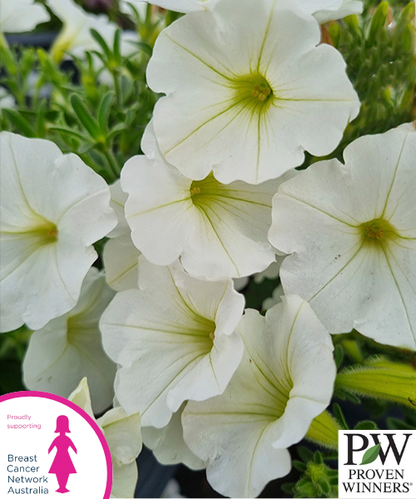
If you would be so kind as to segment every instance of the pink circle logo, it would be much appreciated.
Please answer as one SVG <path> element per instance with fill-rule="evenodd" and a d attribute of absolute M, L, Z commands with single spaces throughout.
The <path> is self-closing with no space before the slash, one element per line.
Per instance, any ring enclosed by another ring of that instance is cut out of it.
<path fill-rule="evenodd" d="M 67 399 L 48 393 L 33 391 L 25 391 L 0 396 L 0 440 L 1 444 L 0 461 L 0 498 L 17 494 L 47 494 L 50 498 L 78 499 L 83 496 L 92 499 L 109 499 L 112 485 L 112 465 L 110 452 L 102 431 L 94 420 L 82 409 Z"/>

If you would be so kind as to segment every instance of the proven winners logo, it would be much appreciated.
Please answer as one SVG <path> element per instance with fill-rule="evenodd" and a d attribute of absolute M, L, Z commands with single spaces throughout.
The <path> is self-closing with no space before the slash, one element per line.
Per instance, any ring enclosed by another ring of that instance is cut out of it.
<path fill-rule="evenodd" d="M 347 431 L 339 431 L 339 499 L 352 498 L 356 499 L 363 498 L 392 499 L 401 498 L 416 499 L 416 430 L 349 430 Z"/>

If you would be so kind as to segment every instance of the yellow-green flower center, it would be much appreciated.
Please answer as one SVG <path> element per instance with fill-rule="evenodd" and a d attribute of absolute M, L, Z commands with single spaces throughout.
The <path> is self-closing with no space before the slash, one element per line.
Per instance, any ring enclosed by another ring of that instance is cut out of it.
<path fill-rule="evenodd" d="M 10 236 L 15 236 L 21 238 L 30 238 L 37 241 L 31 246 L 35 248 L 56 242 L 58 238 L 58 227 L 53 223 L 34 213 L 33 225 L 16 230 L 10 231 L 2 231 L 2 234 L 6 234 Z"/>
<path fill-rule="evenodd" d="M 260 84 L 255 84 L 251 93 L 252 97 L 256 98 L 261 102 L 263 102 L 267 100 L 272 93 L 271 89 L 270 88 L 267 84 L 262 83 L 259 85 Z"/>
<path fill-rule="evenodd" d="M 262 75 L 256 74 L 249 74 L 235 80 L 232 85 L 234 92 L 235 103 L 238 104 L 240 103 L 244 105 L 254 105 L 260 109 L 262 109 L 273 100 L 273 90 L 270 84 Z"/>
<path fill-rule="evenodd" d="M 383 218 L 380 218 L 361 224 L 360 228 L 365 242 L 376 242 L 381 243 L 387 240 L 397 236 L 397 234 L 395 230 L 388 221 L 384 220 Z"/>
<path fill-rule="evenodd" d="M 209 202 L 209 200 L 219 196 L 226 191 L 227 186 L 222 184 L 215 179 L 214 175 L 211 172 L 205 179 L 198 181 L 193 181 L 190 187 L 190 196 L 194 204 L 194 205 L 198 205 Z"/>

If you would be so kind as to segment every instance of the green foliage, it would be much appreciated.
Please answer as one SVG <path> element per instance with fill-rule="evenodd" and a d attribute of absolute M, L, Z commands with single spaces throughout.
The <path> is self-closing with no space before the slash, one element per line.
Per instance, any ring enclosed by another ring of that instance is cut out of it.
<path fill-rule="evenodd" d="M 412 121 L 415 75 L 414 40 L 412 21 L 414 14 L 414 2 L 390 2 L 368 2 L 362 17 L 350 16 L 342 21 L 330 24 L 328 29 L 335 47 L 343 54 L 347 64 L 347 72 L 362 102 L 359 116 L 350 124 L 339 147 L 331 156 L 341 157 L 343 148 L 358 137 L 367 134 L 381 133 L 402 123 Z"/>
<path fill-rule="evenodd" d="M 298 481 L 294 484 L 286 484 L 284 491 L 289 493 L 298 498 L 322 498 L 337 497 L 338 483 L 338 474 L 337 470 L 333 469 L 324 462 L 328 460 L 332 460 L 333 456 L 330 454 L 323 454 L 319 451 L 313 452 L 306 448 L 299 446 L 297 450 L 301 460 L 297 461 L 293 460 L 293 466 L 303 473 Z"/>
<path fill-rule="evenodd" d="M 21 366 L 26 350 L 29 339 L 32 332 L 28 330 L 25 326 L 23 326 L 15 331 L 5 334 L 0 334 L 0 395 L 16 391 L 20 391 L 25 389 L 22 382 Z"/>
<path fill-rule="evenodd" d="M 22 48 L 10 48 L 5 44 L 0 44 L 0 54 L 4 62 L 5 74 L 0 81 L 14 97 L 17 103 L 17 109 L 4 109 L 0 121 L 1 129 L 15 132 L 28 137 L 40 137 L 54 141 L 65 152 L 75 152 L 92 168 L 109 182 L 116 180 L 124 163 L 131 157 L 141 152 L 140 143 L 145 128 L 151 117 L 154 105 L 158 97 L 146 86 L 145 73 L 151 48 L 147 43 L 141 42 L 134 53 L 127 58 L 120 54 L 120 41 L 121 31 L 116 31 L 113 46 L 109 47 L 97 32 L 92 32 L 102 50 L 87 54 L 85 60 L 75 59 L 69 70 L 67 63 L 59 68 L 44 49 Z"/>

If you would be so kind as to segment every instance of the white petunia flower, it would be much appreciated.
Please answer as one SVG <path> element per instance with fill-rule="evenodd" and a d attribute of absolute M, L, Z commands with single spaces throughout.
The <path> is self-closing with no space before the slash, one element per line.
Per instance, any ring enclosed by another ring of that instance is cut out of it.
<path fill-rule="evenodd" d="M 363 10 L 363 2 L 358 0 L 297 0 L 299 6 L 305 13 L 312 14 L 319 23 L 322 24 L 331 21 L 341 19 L 350 15 L 361 14 Z"/>
<path fill-rule="evenodd" d="M 336 371 L 332 353 L 333 348 L 330 336 L 316 317 L 308 303 L 294 295 L 283 298 L 283 303 L 275 306 L 263 318 L 257 311 L 247 310 L 238 328 L 245 344 L 245 355 L 224 394 L 204 402 L 188 402 L 182 417 L 185 441 L 197 456 L 207 461 L 207 477 L 212 487 L 220 493 L 232 497 L 256 497 L 270 480 L 284 476 L 289 473 L 291 465 L 288 447 L 298 442 L 305 436 L 313 419 L 325 410 L 331 399 Z"/>
<path fill-rule="evenodd" d="M 138 476 L 137 466 L 135 461 L 142 448 L 142 441 L 140 428 L 141 424 L 140 415 L 136 413 L 128 416 L 121 407 L 115 407 L 107 412 L 96 421 L 92 410 L 87 378 L 83 378 L 77 387 L 68 398 L 71 401 L 83 409 L 90 417 L 94 419 L 103 432 L 111 453 L 113 469 L 113 483 L 110 497 L 117 498 L 133 498 Z"/>
<path fill-rule="evenodd" d="M 344 150 L 345 166 L 334 159 L 314 164 L 295 178 L 282 185 L 273 201 L 273 224 L 269 234 L 270 240 L 279 250 L 292 254 L 282 263 L 281 278 L 285 293 L 297 293 L 310 302 L 317 315 L 330 331 L 347 332 L 354 328 L 364 335 L 385 344 L 416 349 L 416 207 L 414 196 L 416 189 L 416 131 L 412 124 L 405 124 L 384 134 L 360 137 Z"/>
<path fill-rule="evenodd" d="M 88 377 L 91 389 L 94 411 L 100 413 L 111 405 L 114 395 L 113 385 L 116 371 L 116 366 L 107 356 L 103 350 L 99 322 L 102 314 L 114 296 L 114 292 L 107 285 L 103 274 L 95 268 L 91 268 L 84 281 L 79 302 L 68 314 L 53 320 L 40 330 L 34 332 L 31 337 L 23 364 L 23 375 L 25 385 L 31 390 L 44 391 L 66 397 L 73 391 L 83 377 Z"/>
<path fill-rule="evenodd" d="M 16 102 L 13 96 L 9 93 L 7 89 L 1 86 L 0 87 L 0 115 L 2 109 L 11 109 L 16 108 Z"/>
<path fill-rule="evenodd" d="M 266 269 L 275 258 L 275 251 L 267 241 L 267 232 L 271 223 L 271 200 L 281 182 L 292 176 L 292 172 L 287 173 L 285 177 L 254 186 L 238 181 L 224 186 L 211 174 L 201 181 L 193 181 L 185 177 L 165 161 L 157 150 L 150 125 L 146 133 L 142 146 L 147 156 L 135 156 L 126 163 L 121 174 L 122 189 L 130 195 L 125 205 L 126 218 L 132 230 L 132 241 L 150 262 L 159 265 L 170 265 L 180 257 L 185 270 L 192 275 L 205 277 L 211 279 L 225 276 L 241 277 Z"/>
<path fill-rule="evenodd" d="M 109 20 L 106 15 L 97 15 L 88 13 L 72 0 L 47 0 L 46 3 L 54 13 L 62 22 L 63 26 L 59 34 L 52 47 L 51 52 L 55 60 L 59 62 L 64 58 L 69 56 L 65 52 L 69 52 L 75 56 L 79 57 L 83 56 L 86 51 L 93 50 L 99 50 L 99 46 L 95 39 L 91 35 L 90 30 L 94 29 L 99 32 L 106 42 L 111 45 L 113 41 L 117 25 Z"/>
<path fill-rule="evenodd" d="M 244 306 L 244 298 L 233 290 L 232 280 L 211 282 L 194 279 L 185 273 L 178 263 L 167 268 L 152 265 L 141 256 L 139 262 L 139 288 L 118 293 L 102 317 L 100 325 L 102 331 L 105 350 L 120 367 L 117 373 L 115 385 L 116 395 L 126 412 L 141 412 L 143 426 L 165 427 L 185 400 L 204 400 L 222 392 L 239 364 L 243 351 L 242 339 L 234 331 L 241 317 Z"/>
<path fill-rule="evenodd" d="M 0 33 L 18 33 L 31 31 L 39 24 L 49 21 L 50 17 L 48 13 L 42 4 L 36 3 L 32 0 L 0 0 Z"/>
<path fill-rule="evenodd" d="M 47 322 L 66 313 L 77 304 L 83 279 L 97 256 L 92 244 L 107 235 L 116 222 L 113 210 L 109 207 L 110 193 L 107 183 L 74 154 L 63 155 L 59 148 L 52 142 L 40 139 L 30 139 L 3 131 L 0 135 L 1 159 L 1 226 L 0 230 L 1 240 L 1 331 L 11 331 L 26 323 L 29 328 L 34 330 L 42 328 Z"/>
<path fill-rule="evenodd" d="M 254 184 L 279 176 L 288 170 L 303 163 L 305 150 L 316 156 L 327 155 L 337 146 L 349 121 L 357 116 L 360 107 L 358 97 L 347 77 L 343 58 L 333 47 L 323 44 L 318 46 L 321 36 L 319 26 L 313 18 L 292 9 L 286 0 L 222 0 L 212 12 L 194 12 L 181 18 L 163 31 L 157 39 L 147 72 L 148 84 L 155 92 L 167 94 L 154 107 L 154 129 L 162 154 L 186 176 L 195 180 L 203 180 L 212 170 L 218 181 L 225 183 L 240 180 Z"/>
<path fill-rule="evenodd" d="M 198 470 L 205 468 L 205 463 L 192 452 L 186 444 L 183 438 L 183 431 L 181 419 L 183 411 L 186 405 L 185 401 L 179 410 L 173 414 L 171 419 L 168 424 L 164 428 L 144 427 L 142 429 L 143 440 L 145 445 L 152 450 L 159 463 L 166 465 L 181 463 L 185 464 L 189 469 Z"/>
<path fill-rule="evenodd" d="M 131 238 L 131 231 L 127 223 L 124 213 L 124 206 L 127 196 L 121 189 L 119 179 L 115 183 L 110 186 L 111 198 L 110 204 L 117 216 L 118 223 L 115 229 L 108 234 L 109 240 L 104 247 L 103 258 L 107 281 L 110 286 L 117 291 L 121 291 L 138 287 L 138 259 L 141 253 L 134 245 Z"/>
<path fill-rule="evenodd" d="M 363 9 L 362 1 L 354 0 L 292 0 L 292 5 L 296 4 L 299 9 L 308 14 L 314 15 L 318 22 L 323 23 L 332 20 L 336 20 L 354 14 L 360 14 Z M 212 10 L 220 0 L 150 0 L 149 3 L 171 10 L 178 12 L 186 13 L 199 10 Z M 253 4 L 257 0 L 252 0 Z"/>

